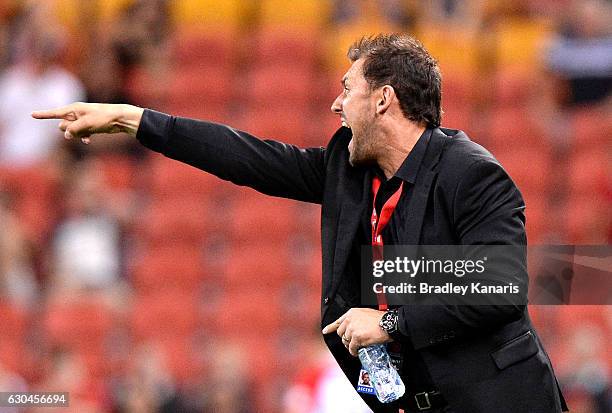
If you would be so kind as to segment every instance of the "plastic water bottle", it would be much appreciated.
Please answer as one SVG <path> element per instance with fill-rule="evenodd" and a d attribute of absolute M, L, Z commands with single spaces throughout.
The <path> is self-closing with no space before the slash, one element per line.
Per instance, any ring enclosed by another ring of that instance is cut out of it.
<path fill-rule="evenodd" d="M 405 393 L 405 386 L 398 373 L 392 364 L 385 345 L 381 344 L 377 344 L 359 349 L 358 353 L 363 369 L 367 371 L 374 387 L 377 398 L 383 403 L 389 403 L 398 399 Z"/>

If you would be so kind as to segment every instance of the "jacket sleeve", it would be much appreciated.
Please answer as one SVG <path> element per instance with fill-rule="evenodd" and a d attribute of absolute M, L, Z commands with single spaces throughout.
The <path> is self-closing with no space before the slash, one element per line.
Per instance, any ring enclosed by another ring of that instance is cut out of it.
<path fill-rule="evenodd" d="M 509 302 L 508 295 L 497 294 L 487 295 L 490 305 L 471 305 L 470 298 L 466 298 L 464 305 L 404 306 L 400 308 L 399 323 L 399 330 L 404 338 L 409 339 L 417 349 L 475 334 L 488 329 L 494 329 L 521 317 L 527 300 L 528 278 L 526 264 L 526 242 L 524 210 L 525 206 L 521 195 L 514 183 L 500 165 L 492 157 L 475 161 L 461 177 L 455 190 L 451 207 L 453 224 L 459 244 L 474 246 L 472 252 L 495 245 L 511 246 L 512 253 L 496 256 L 496 264 L 486 270 L 481 277 L 489 281 L 493 280 L 499 285 L 512 283 L 519 286 L 519 295 Z"/>
<path fill-rule="evenodd" d="M 136 137 L 145 146 L 170 158 L 186 163 L 239 185 L 251 187 L 265 194 L 321 204 L 325 177 L 325 148 L 302 149 L 295 146 L 271 140 L 261 140 L 247 133 L 216 123 L 176 117 L 145 109 Z"/>

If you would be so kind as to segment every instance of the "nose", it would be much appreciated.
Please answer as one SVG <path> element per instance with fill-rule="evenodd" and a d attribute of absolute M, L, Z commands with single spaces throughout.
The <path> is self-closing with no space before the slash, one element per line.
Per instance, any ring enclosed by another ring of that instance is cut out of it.
<path fill-rule="evenodd" d="M 337 96 L 337 97 L 334 101 L 331 107 L 331 111 L 336 114 L 341 114 L 342 112 L 342 94 L 341 94 Z"/>

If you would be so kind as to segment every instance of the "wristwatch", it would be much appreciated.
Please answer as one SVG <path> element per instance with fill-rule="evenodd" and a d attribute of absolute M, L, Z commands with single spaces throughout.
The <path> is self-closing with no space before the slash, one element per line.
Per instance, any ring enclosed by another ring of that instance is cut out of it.
<path fill-rule="evenodd" d="M 391 309 L 384 313 L 379 322 L 379 326 L 392 337 L 398 330 L 398 313 L 397 309 Z"/>

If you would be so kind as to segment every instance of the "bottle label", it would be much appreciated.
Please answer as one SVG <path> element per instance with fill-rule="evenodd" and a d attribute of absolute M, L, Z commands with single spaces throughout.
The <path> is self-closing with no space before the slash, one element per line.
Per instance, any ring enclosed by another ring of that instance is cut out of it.
<path fill-rule="evenodd" d="M 359 375 L 356 388 L 359 393 L 370 394 L 375 395 L 375 390 L 370 379 L 369 374 L 365 369 L 361 369 Z"/>

